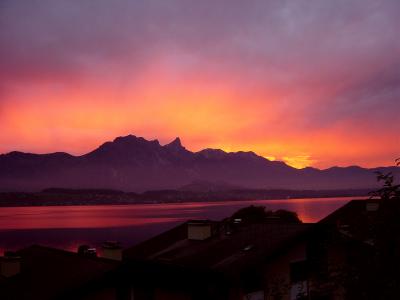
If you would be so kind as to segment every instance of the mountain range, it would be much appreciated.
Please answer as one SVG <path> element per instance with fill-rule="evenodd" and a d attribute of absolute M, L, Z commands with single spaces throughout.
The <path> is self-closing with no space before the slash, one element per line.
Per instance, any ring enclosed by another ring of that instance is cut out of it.
<path fill-rule="evenodd" d="M 188 151 L 181 143 L 179 137 L 167 145 L 162 145 L 156 140 L 151 141 L 132 135 L 128 135 L 103 144 L 92 152 L 79 156 L 75 156 L 62 152 L 46 154 L 38 154 L 26 153 L 16 151 L 0 155 L 0 191 L 37 191 L 51 187 L 63 188 L 114 189 L 129 191 L 137 191 L 184 188 L 205 189 L 208 183 L 213 187 L 217 186 L 221 188 L 237 187 L 254 189 L 258 188 L 269 189 L 273 188 L 294 189 L 344 189 L 377 188 L 376 171 L 387 172 L 400 176 L 400 167 L 383 167 L 368 169 L 356 166 L 344 167 L 334 167 L 322 170 L 310 167 L 302 169 L 293 168 L 280 161 L 271 161 L 252 152 L 228 152 L 218 149 L 206 149 L 196 152 Z"/>

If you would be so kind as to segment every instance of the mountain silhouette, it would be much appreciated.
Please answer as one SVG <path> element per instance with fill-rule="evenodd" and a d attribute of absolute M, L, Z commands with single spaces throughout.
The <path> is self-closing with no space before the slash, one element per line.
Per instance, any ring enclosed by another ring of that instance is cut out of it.
<path fill-rule="evenodd" d="M 229 186 L 239 186 L 245 188 L 253 188 L 318 189 L 344 189 L 373 188 L 377 186 L 375 171 L 389 172 L 400 175 L 399 167 L 386 167 L 367 169 L 355 166 L 347 167 L 334 167 L 323 170 L 312 168 L 297 169 L 289 166 L 279 161 L 271 161 L 252 152 L 228 152 L 218 149 L 205 149 L 198 152 L 191 152 L 183 146 L 179 138 L 163 146 L 156 140 L 151 141 L 132 135 L 128 135 L 103 144 L 93 151 L 81 156 L 74 156 L 67 153 L 35 154 L 14 151 L 9 153 L 0 155 L 0 191 L 38 191 L 49 187 L 85 189 L 91 188 L 114 189 L 129 191 L 139 191 L 159 189 L 177 189 L 198 182 L 223 183 Z"/>

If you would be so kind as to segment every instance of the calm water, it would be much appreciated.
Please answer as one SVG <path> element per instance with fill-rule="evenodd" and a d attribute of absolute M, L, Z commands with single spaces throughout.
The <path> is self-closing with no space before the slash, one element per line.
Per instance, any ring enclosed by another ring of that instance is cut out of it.
<path fill-rule="evenodd" d="M 98 247 L 104 240 L 119 240 L 125 248 L 131 246 L 191 218 L 206 218 L 218 220 L 229 216 L 240 208 L 250 205 L 263 205 L 272 210 L 285 209 L 296 211 L 303 222 L 316 222 L 352 199 L 357 199 L 353 198 L 323 198 L 309 199 L 237 201 L 167 204 L 161 204 L 89 206 L 17 207 L 0 208 L 0 252 L 9 249 L 13 250 L 33 244 L 41 244 L 75 251 L 78 245 L 85 243 Z"/>

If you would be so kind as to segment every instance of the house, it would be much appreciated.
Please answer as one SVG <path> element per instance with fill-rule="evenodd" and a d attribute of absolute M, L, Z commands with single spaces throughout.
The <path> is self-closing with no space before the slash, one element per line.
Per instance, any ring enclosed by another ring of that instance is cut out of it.
<path fill-rule="evenodd" d="M 196 220 L 184 223 L 139 245 L 124 251 L 124 265 L 120 267 L 124 278 L 132 278 L 131 282 L 126 282 L 132 299 L 275 299 L 278 295 L 287 294 L 288 299 L 293 299 L 301 291 L 299 286 L 305 282 L 307 253 L 305 237 L 312 231 L 312 224 L 292 223 L 269 221 L 252 224 L 247 224 L 220 222 L 213 222 L 206 220 Z"/>
<path fill-rule="evenodd" d="M 367 229 L 359 229 L 356 224 L 362 220 L 372 221 L 379 206 L 375 201 L 357 201 L 350 202 L 318 223 L 314 224 L 295 223 L 271 219 L 256 223 L 246 224 L 238 220 L 215 222 L 204 220 L 192 220 L 178 226 L 139 245 L 124 251 L 123 277 L 132 279 L 124 282 L 131 299 L 256 299 L 319 299 L 345 299 L 350 281 L 354 290 L 359 290 L 352 275 L 356 266 L 360 272 L 367 272 L 374 252 L 367 235 L 361 235 Z M 354 236 L 347 231 L 354 226 Z"/>
<path fill-rule="evenodd" d="M 17 251 L 14 256 L 0 258 L 0 299 L 12 300 L 21 299 L 144 300 L 194 300 L 198 299 L 239 300 L 272 300 L 311 299 L 316 300 L 367 299 L 367 289 L 360 286 L 362 274 L 370 274 L 374 263 L 375 252 L 373 229 L 380 219 L 381 203 L 357 200 L 350 202 L 316 224 L 299 223 L 275 217 L 249 222 L 238 218 L 219 221 L 201 220 L 190 220 L 123 252 L 121 262 L 120 247 L 116 242 L 104 243 L 104 253 L 109 259 L 96 257 L 88 246 L 80 247 L 79 254 L 40 246 L 33 246 Z"/>
<path fill-rule="evenodd" d="M 319 223 L 333 228 L 343 240 L 347 238 L 349 247 L 343 249 L 341 253 L 334 248 L 338 245 L 333 238 L 326 248 L 324 257 L 333 257 L 335 256 L 326 254 L 335 251 L 336 260 L 342 264 L 332 263 L 340 272 L 336 271 L 340 280 L 347 299 L 398 299 L 398 287 L 400 283 L 400 242 L 400 199 L 372 199 L 351 201 L 322 220 Z"/>
<path fill-rule="evenodd" d="M 0 282 L 0 299 L 3 300 L 41 299 L 39 300 L 58 299 L 66 299 L 105 300 L 117 298 L 117 291 L 115 282 L 113 280 L 112 272 L 119 265 L 119 261 L 90 256 L 80 255 L 79 254 L 47 247 L 34 245 L 16 252 L 17 253 L 2 258 Z M 12 265 L 7 265 L 7 261 L 14 264 Z"/>

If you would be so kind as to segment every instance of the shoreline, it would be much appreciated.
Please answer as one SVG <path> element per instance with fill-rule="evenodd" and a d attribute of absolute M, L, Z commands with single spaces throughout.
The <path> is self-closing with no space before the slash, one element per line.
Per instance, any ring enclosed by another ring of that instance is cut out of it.
<path fill-rule="evenodd" d="M 369 197 L 368 192 L 373 189 L 359 189 L 353 190 L 312 191 L 290 190 L 239 190 L 198 192 L 171 190 L 159 191 L 150 191 L 140 194 L 115 191 L 111 192 L 98 192 L 94 191 L 76 192 L 72 190 L 68 193 L 50 193 L 46 192 L 32 193 L 10 192 L 12 193 L 0 193 L 0 207 L 29 207 L 52 206 L 87 206 L 110 205 L 136 205 L 198 203 L 236 201 L 277 200 L 305 199 L 349 197 Z"/>

